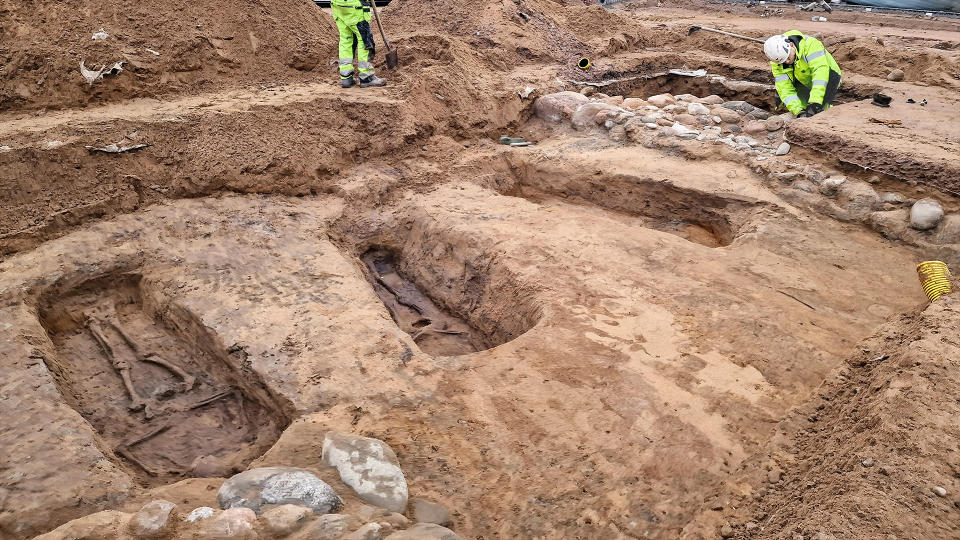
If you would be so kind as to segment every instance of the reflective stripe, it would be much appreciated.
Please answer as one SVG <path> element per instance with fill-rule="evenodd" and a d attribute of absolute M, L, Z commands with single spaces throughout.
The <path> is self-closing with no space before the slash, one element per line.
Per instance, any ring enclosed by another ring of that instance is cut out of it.
<path fill-rule="evenodd" d="M 809 64 L 811 60 L 813 60 L 823 56 L 826 54 L 826 50 L 823 50 L 812 53 L 804 58 L 805 62 Z"/>
<path fill-rule="evenodd" d="M 782 100 L 785 105 L 794 101 L 799 101 L 799 97 L 795 95 L 792 95 Z"/>
<path fill-rule="evenodd" d="M 338 65 L 341 66 L 352 66 L 353 62 L 353 61 L 352 57 L 351 59 L 339 59 L 338 61 Z"/>
<path fill-rule="evenodd" d="M 374 66 L 373 63 L 369 62 L 364 62 L 362 61 L 358 63 L 358 66 L 361 71 L 368 70 L 372 70 Z"/>
<path fill-rule="evenodd" d="M 775 77 L 775 82 L 782 82 L 790 80 L 790 78 L 788 74 L 784 74 Z"/>
<path fill-rule="evenodd" d="M 828 81 L 822 80 L 814 80 L 813 79 L 812 86 L 823 86 L 825 87 L 827 85 Z"/>

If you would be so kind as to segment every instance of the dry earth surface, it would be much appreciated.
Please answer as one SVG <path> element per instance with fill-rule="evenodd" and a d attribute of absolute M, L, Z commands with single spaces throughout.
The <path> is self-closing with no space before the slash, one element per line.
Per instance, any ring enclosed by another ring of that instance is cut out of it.
<path fill-rule="evenodd" d="M 699 2 L 624 1 L 605 8 L 575 0 L 395 0 L 381 12 L 402 61 L 382 88 L 340 90 L 335 71 L 336 32 L 328 14 L 305 0 L 0 2 L 0 534 L 0 538 L 562 538 L 960 538 L 960 306 L 954 293 L 930 304 L 917 278 L 916 263 L 936 258 L 960 269 L 960 19 L 836 12 L 821 24 L 791 7 Z M 704 31 L 687 33 L 694 24 L 760 37 L 794 28 L 821 38 L 845 70 L 840 104 L 812 119 L 792 119 L 775 110 L 769 67 L 757 46 Z M 327 482 L 344 501 L 339 516 L 300 514 L 286 530 L 271 517 L 222 512 L 218 492 L 238 472 L 272 466 L 299 467 Z M 377 439 L 392 447 L 412 499 L 406 511 L 377 511 L 343 471 L 326 466 L 325 436 L 334 430 Z M 88 85 L 79 72 L 81 59 L 88 68 L 123 62 L 123 70 Z M 142 523 L 157 499 L 177 505 L 148 531 Z M 428 518 L 414 498 L 439 503 L 451 516 Z M 216 519 L 186 521 L 198 507 L 213 507 Z M 888 109 L 869 103 L 875 91 L 894 98 Z M 920 226 L 924 206 L 941 209 L 929 226 Z M 530 146 L 503 146 L 504 134 L 532 141 Z M 143 147 L 120 153 L 98 151 L 110 144 Z M 589 72 L 574 67 L 583 55 L 593 59 Z"/>

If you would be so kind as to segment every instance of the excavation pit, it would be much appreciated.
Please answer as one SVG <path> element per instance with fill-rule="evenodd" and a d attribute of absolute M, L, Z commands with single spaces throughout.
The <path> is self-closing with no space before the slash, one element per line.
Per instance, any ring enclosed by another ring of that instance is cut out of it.
<path fill-rule="evenodd" d="M 521 317 L 522 330 L 518 332 L 509 330 L 510 324 L 496 326 L 494 330 L 484 330 L 471 323 L 470 316 L 479 314 L 483 309 L 475 309 L 470 313 L 461 315 L 457 310 L 448 308 L 445 299 L 432 296 L 411 279 L 398 250 L 378 246 L 367 249 L 361 257 L 368 280 L 400 329 L 409 334 L 422 351 L 433 356 L 459 356 L 489 349 L 505 343 L 533 326 L 533 322 Z M 479 293 L 468 282 L 459 291 L 464 294 Z M 477 300 L 467 301 L 474 304 Z"/>
<path fill-rule="evenodd" d="M 606 211 L 632 219 L 628 226 L 638 226 L 671 234 L 707 247 L 716 248 L 728 246 L 736 240 L 762 210 L 764 203 L 739 197 L 695 190 L 660 181 L 619 174 L 598 175 L 584 171 L 579 173 L 569 167 L 560 169 L 550 165 L 528 165 L 515 168 L 518 184 L 503 194 L 521 197 L 539 204 L 571 204 L 601 208 Z"/>
<path fill-rule="evenodd" d="M 745 79 L 737 79 L 722 75 L 712 74 L 702 70 L 696 72 L 673 70 L 669 72 L 649 75 L 626 76 L 604 85 L 598 89 L 607 95 L 621 95 L 627 98 L 634 97 L 644 99 L 654 95 L 668 93 L 674 95 L 690 94 L 696 96 L 716 95 L 727 101 L 743 101 L 755 107 L 774 113 L 778 107 L 778 96 L 769 73 L 751 74 Z M 866 98 L 871 93 L 864 89 L 841 85 L 834 104 L 842 104 Z"/>
<path fill-rule="evenodd" d="M 288 422 L 251 373 L 238 373 L 223 350 L 218 350 L 208 330 L 183 309 L 171 304 L 161 308 L 138 274 L 119 274 L 90 280 L 62 293 L 46 294 L 41 303 L 41 321 L 56 349 L 55 357 L 44 359 L 65 401 L 81 414 L 101 435 L 104 454 L 115 458 L 143 486 L 162 485 L 183 477 L 222 477 L 240 470 L 272 445 Z"/>

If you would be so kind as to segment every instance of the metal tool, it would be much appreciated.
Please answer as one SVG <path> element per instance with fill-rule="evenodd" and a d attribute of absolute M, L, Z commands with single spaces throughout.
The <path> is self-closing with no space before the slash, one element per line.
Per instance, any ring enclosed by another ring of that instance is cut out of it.
<path fill-rule="evenodd" d="M 398 67 L 399 63 L 397 49 L 391 45 L 386 36 L 380 19 L 376 5 L 376 0 L 370 0 L 370 5 L 372 10 L 378 27 L 387 50 L 385 58 L 386 58 L 386 64 L 388 69 L 392 70 Z"/>
<path fill-rule="evenodd" d="M 759 43 L 765 43 L 765 40 L 746 36 L 742 35 L 706 27 L 695 25 L 690 28 L 687 35 L 691 35 L 696 32 L 700 30 L 721 34 L 737 38 L 751 41 Z"/>

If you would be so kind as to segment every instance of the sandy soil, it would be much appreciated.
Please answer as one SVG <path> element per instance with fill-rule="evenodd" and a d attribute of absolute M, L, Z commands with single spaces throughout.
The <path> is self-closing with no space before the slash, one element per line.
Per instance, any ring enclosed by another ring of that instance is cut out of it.
<path fill-rule="evenodd" d="M 708 538 L 949 537 L 958 534 L 956 460 L 955 294 L 928 306 L 916 276 L 915 263 L 936 256 L 960 265 L 960 245 L 945 243 L 947 226 L 925 233 L 878 223 L 876 215 L 909 212 L 889 204 L 868 215 L 776 178 L 835 174 L 911 200 L 934 196 L 956 218 L 960 37 L 955 22 L 844 13 L 814 24 L 807 15 L 709 3 L 624 2 L 611 9 L 553 0 L 395 2 L 382 13 L 403 61 L 386 88 L 342 91 L 328 68 L 336 42 L 326 13 L 298 0 L 237 3 L 111 2 L 3 5 L 0 194 L 0 537 L 29 538 L 103 509 L 130 512 L 161 496 L 183 507 L 216 506 L 216 489 L 230 474 L 257 465 L 292 465 L 312 470 L 346 497 L 345 513 L 358 513 L 361 504 L 319 459 L 323 433 L 336 428 L 382 439 L 396 450 L 412 494 L 451 508 L 455 531 L 464 538 Z M 543 94 L 616 79 L 604 92 L 642 98 L 667 90 L 771 104 L 767 66 L 759 52 L 733 39 L 686 31 L 694 23 L 761 36 L 791 27 L 820 34 L 845 69 L 844 104 L 784 130 L 792 152 L 764 159 L 706 143 L 657 138 L 617 143 L 603 129 L 578 131 L 534 118 L 533 101 Z M 86 57 L 131 62 L 122 74 L 87 87 L 75 65 Z M 116 359 L 132 365 L 133 389 L 163 406 L 132 410 Z M 672 68 L 704 69 L 733 81 L 730 85 L 662 75 Z M 112 143 L 149 144 L 136 152 L 107 154 L 87 149 Z M 192 386 L 174 369 L 143 358 L 148 348 L 198 379 Z M 521 149 L 496 144 L 500 134 L 521 135 L 536 143 Z M 895 97 L 889 110 L 862 100 L 877 90 Z M 90 327 L 90 316 L 101 322 L 109 355 Z M 572 65 L 588 55 L 596 67 L 585 74 Z M 905 69 L 904 82 L 885 80 L 892 67 Z M 874 115 L 903 122 L 896 127 L 868 121 Z M 101 25 L 111 38 L 91 40 Z"/>

